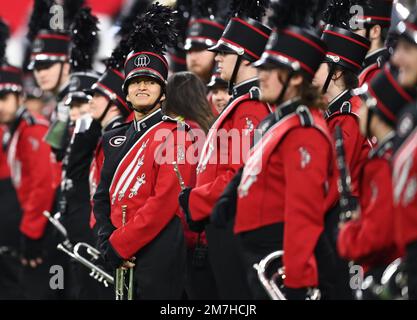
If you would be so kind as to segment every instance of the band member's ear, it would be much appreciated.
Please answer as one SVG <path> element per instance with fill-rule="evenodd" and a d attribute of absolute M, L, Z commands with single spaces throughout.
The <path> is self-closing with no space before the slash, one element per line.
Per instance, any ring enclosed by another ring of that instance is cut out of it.
<path fill-rule="evenodd" d="M 127 102 L 131 102 L 129 96 L 130 95 L 126 95 L 126 100 Z"/>
<path fill-rule="evenodd" d="M 165 101 L 166 97 L 165 94 L 163 94 L 160 100 L 161 102 Z"/>

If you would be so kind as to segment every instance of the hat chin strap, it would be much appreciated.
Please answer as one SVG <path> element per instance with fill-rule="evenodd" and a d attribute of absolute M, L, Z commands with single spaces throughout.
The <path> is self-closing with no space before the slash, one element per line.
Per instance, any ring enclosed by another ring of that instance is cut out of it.
<path fill-rule="evenodd" d="M 162 89 L 160 94 L 154 103 L 141 109 L 140 110 L 135 108 L 132 104 L 130 104 L 131 108 L 135 111 L 143 114 L 146 115 L 158 105 L 161 101 L 162 97 L 164 94 L 164 89 L 163 91 Z"/>
<path fill-rule="evenodd" d="M 275 101 L 274 104 L 275 104 L 277 108 L 276 107 L 275 117 L 277 121 L 279 116 L 278 113 L 278 106 L 282 104 L 283 103 L 283 99 L 288 89 L 289 83 L 293 76 L 294 76 L 294 72 L 292 69 L 288 75 L 288 76 L 283 85 L 283 87 L 278 97 Z"/>
<path fill-rule="evenodd" d="M 57 92 L 57 89 L 58 91 L 60 85 L 63 72 L 63 64 L 64 64 L 63 62 L 59 62 L 60 66 L 60 69 L 58 78 L 56 83 L 53 89 L 52 90 L 53 92 Z"/>
<path fill-rule="evenodd" d="M 322 89 L 322 94 L 325 94 L 327 91 L 333 76 L 335 73 L 336 68 L 336 64 L 335 63 L 331 63 L 330 69 L 324 85 Z"/>
<path fill-rule="evenodd" d="M 228 85 L 228 91 L 229 95 L 232 95 L 233 91 L 233 88 L 235 85 L 236 80 L 239 69 L 241 64 L 242 58 L 241 54 L 240 56 L 239 54 L 237 57 L 237 60 L 234 67 L 231 78 L 230 79 Z"/>
<path fill-rule="evenodd" d="M 113 103 L 112 104 L 112 100 L 109 100 L 102 114 L 97 121 L 101 124 L 105 117 L 109 111 Z"/>

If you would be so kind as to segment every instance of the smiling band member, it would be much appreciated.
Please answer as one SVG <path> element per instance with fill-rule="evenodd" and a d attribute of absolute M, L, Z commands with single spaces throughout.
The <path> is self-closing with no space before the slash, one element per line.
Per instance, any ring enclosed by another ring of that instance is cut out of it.
<path fill-rule="evenodd" d="M 171 9 L 155 3 L 144 16 L 139 16 L 135 22 L 133 31 L 129 38 L 128 43 L 132 51 L 128 55 L 125 64 L 126 77 L 123 86 L 127 99 L 134 111 L 135 119 L 131 122 L 107 132 L 103 137 L 104 163 L 101 175 L 101 180 L 94 198 L 94 213 L 96 217 L 100 251 L 104 253 L 107 267 L 113 271 L 119 267 L 134 268 L 134 299 L 180 299 L 184 288 L 186 259 L 186 252 L 184 236 L 177 197 L 180 191 L 180 186 L 171 162 L 176 161 L 185 183 L 189 183 L 192 171 L 185 158 L 186 144 L 178 136 L 188 130 L 188 126 L 184 123 L 163 115 L 161 111 L 161 103 L 165 98 L 165 85 L 168 73 L 168 64 L 164 57 L 165 49 L 161 44 L 170 45 L 175 38 L 172 28 L 174 15 Z M 122 212 L 126 213 L 125 225 Z M 163 159 L 165 152 L 167 160 Z"/>

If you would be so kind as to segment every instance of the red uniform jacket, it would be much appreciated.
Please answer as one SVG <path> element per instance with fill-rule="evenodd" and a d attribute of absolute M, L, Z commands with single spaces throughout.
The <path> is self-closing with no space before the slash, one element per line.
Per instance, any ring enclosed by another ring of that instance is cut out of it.
<path fill-rule="evenodd" d="M 101 168 L 102 168 L 104 160 L 104 154 L 103 150 L 102 139 L 99 139 L 90 167 L 89 176 L 89 181 L 91 205 L 93 209 L 93 197 L 96 191 L 100 181 Z M 104 129 L 105 132 L 110 130 L 124 121 L 124 119 L 120 117 L 117 117 L 111 121 Z M 96 222 L 94 215 L 92 210 L 90 217 L 90 228 L 93 228 Z"/>
<path fill-rule="evenodd" d="M 317 241 L 324 228 L 325 200 L 328 190 L 328 181 L 333 169 L 334 157 L 330 135 L 322 113 L 318 110 L 308 110 L 303 113 L 307 115 L 311 125 L 303 125 L 300 116 L 293 112 L 283 118 L 266 132 L 263 138 L 253 149 L 244 169 L 238 192 L 237 210 L 234 231 L 238 233 L 245 232 L 276 223 L 284 223 L 283 247 L 284 253 L 283 261 L 286 273 L 285 285 L 292 288 L 318 286 L 318 274 L 317 265 L 314 253 Z"/>
<path fill-rule="evenodd" d="M 10 171 L 9 167 L 7 163 L 7 159 L 6 154 L 2 146 L 0 148 L 0 180 L 10 178 Z M 0 127 L 0 143 L 1 141 L 2 143 L 5 131 L 5 130 L 6 129 L 1 126 Z"/>
<path fill-rule="evenodd" d="M 399 246 L 403 249 L 411 243 L 417 241 L 417 154 L 417 129 L 414 130 L 401 145 L 401 146 L 397 151 L 393 159 L 393 178 L 394 200 L 396 223 L 396 236 Z"/>
<path fill-rule="evenodd" d="M 176 215 L 181 218 L 178 200 L 178 195 L 180 191 L 180 185 L 172 164 L 173 160 L 177 162 L 185 184 L 188 185 L 193 174 L 193 168 L 186 159 L 187 152 L 194 152 L 188 150 L 193 140 L 185 137 L 189 130 L 175 121 L 168 120 L 158 122 L 139 138 L 124 156 L 120 162 L 113 176 L 109 191 L 111 210 L 111 222 L 117 228 L 109 238 L 112 245 L 122 258 L 128 259 L 153 240 L 172 219 Z M 126 225 L 122 225 L 122 205 L 127 205 Z"/>
<path fill-rule="evenodd" d="M 372 150 L 366 163 L 363 168 L 360 181 L 360 216 L 358 220 L 353 220 L 345 224 L 340 231 L 338 238 L 338 250 L 341 257 L 360 263 L 366 272 L 374 267 L 388 264 L 400 256 L 395 243 L 394 213 L 392 183 L 392 177 L 390 161 L 392 153 L 393 142 L 391 138 L 378 145 L 376 149 Z"/>
<path fill-rule="evenodd" d="M 363 66 L 362 70 L 358 77 L 359 79 L 359 87 L 366 83 L 369 83 L 378 73 L 382 67 L 389 58 L 389 51 L 385 48 L 376 51 L 366 57 Z"/>
<path fill-rule="evenodd" d="M 257 81 L 250 81 L 243 87 L 249 87 L 232 101 L 223 111 L 211 128 L 201 153 L 197 169 L 197 180 L 196 187 L 191 190 L 189 201 L 189 207 L 193 220 L 200 220 L 208 217 L 219 197 L 227 185 L 238 170 L 244 163 L 244 158 L 248 155 L 253 139 L 255 129 L 258 125 L 270 112 L 269 106 L 256 100 L 248 93 L 249 89 L 257 85 Z"/>
<path fill-rule="evenodd" d="M 357 112 L 361 105 L 361 101 L 359 97 L 352 97 L 349 91 L 345 91 L 341 94 L 330 103 L 325 115 L 328 126 L 333 137 L 335 131 L 335 127 L 337 126 L 341 127 L 343 136 L 346 160 L 351 176 L 351 180 L 352 196 L 359 197 L 359 178 L 362 168 L 368 157 L 369 152 L 371 149 L 371 144 L 360 132 Z M 339 197 L 338 189 L 335 187 L 330 188 L 331 192 L 328 198 L 328 208 L 330 209 L 337 204 Z M 337 185 L 338 173 L 336 173 L 335 178 L 332 183 Z"/>
<path fill-rule="evenodd" d="M 54 159 L 49 145 L 43 140 L 48 127 L 48 122 L 39 116 L 32 115 L 25 109 L 22 108 L 18 110 L 16 126 L 7 149 L 7 157 L 11 172 L 11 178 L 16 189 L 19 201 L 23 211 L 23 215 L 20 227 L 21 232 L 32 239 L 38 239 L 42 237 L 48 220 L 43 215 L 43 211 L 47 210 L 50 211 L 52 206 L 55 194 L 54 183 L 53 178 L 56 173 L 56 164 L 51 163 Z"/>

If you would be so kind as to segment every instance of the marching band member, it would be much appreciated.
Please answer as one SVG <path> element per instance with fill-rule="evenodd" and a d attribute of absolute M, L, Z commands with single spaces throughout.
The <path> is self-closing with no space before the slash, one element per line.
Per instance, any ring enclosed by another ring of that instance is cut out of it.
<path fill-rule="evenodd" d="M 207 223 L 215 203 L 231 179 L 242 165 L 251 143 L 246 143 L 246 151 L 243 145 L 244 139 L 249 138 L 252 143 L 256 127 L 270 112 L 269 106 L 258 101 L 259 95 L 259 87 L 256 71 L 250 64 L 258 59 L 263 51 L 272 30 L 259 22 L 265 10 L 265 3 L 261 1 L 232 1 L 232 7 L 237 16 L 231 18 L 225 30 L 217 44 L 209 50 L 217 53 L 215 59 L 217 63 L 221 78 L 229 82 L 229 90 L 232 90 L 232 99 L 213 125 L 210 130 L 201 154 L 197 169 L 197 182 L 194 188 L 188 188 L 182 191 L 179 199 L 181 206 L 187 217 L 191 230 L 201 232 Z M 225 230 L 219 229 L 209 224 L 205 229 L 207 236 L 210 262 L 213 270 L 220 299 L 248 299 L 250 295 L 237 244 L 232 233 L 232 224 Z M 235 134 L 240 138 L 238 149 L 230 137 Z"/>
<path fill-rule="evenodd" d="M 354 32 L 366 38 L 370 41 L 370 47 L 362 65 L 362 70 L 359 75 L 359 86 L 361 87 L 365 82 L 369 82 L 378 72 L 389 59 L 390 54 L 385 44 L 391 24 L 391 15 L 393 4 L 393 0 L 367 0 L 359 2 L 363 10 L 363 16 L 359 16 L 354 20 L 355 26 L 351 26 L 357 28 Z"/>
<path fill-rule="evenodd" d="M 21 288 L 27 298 L 37 299 L 42 298 L 51 298 L 54 294 L 48 284 L 50 262 L 45 251 L 45 244 L 49 232 L 46 232 L 47 220 L 42 214 L 44 210 L 50 211 L 53 204 L 55 191 L 53 178 L 54 168 L 51 162 L 51 148 L 42 140 L 48 128 L 48 121 L 39 115 L 30 114 L 22 105 L 22 70 L 10 65 L 2 57 L 0 71 L 0 122 L 8 126 L 7 153 L 7 160 L 10 170 L 12 181 L 17 193 L 18 198 L 23 214 L 20 222 L 21 244 L 21 261 L 24 267 L 24 276 L 21 280 Z M 5 47 L 3 42 L 0 46 Z"/>
<path fill-rule="evenodd" d="M 134 268 L 135 281 L 134 298 L 139 299 L 180 299 L 184 288 L 186 260 L 184 236 L 177 197 L 180 187 L 171 161 L 176 161 L 185 183 L 189 184 L 193 171 L 186 158 L 187 148 L 191 143 L 179 138 L 188 130 L 187 125 L 162 114 L 160 105 L 165 98 L 165 84 L 168 72 L 168 63 L 164 57 L 165 45 L 169 45 L 175 40 L 173 12 L 168 8 L 155 3 L 144 16 L 138 17 L 128 42 L 133 50 L 126 58 L 125 67 L 126 78 L 123 85 L 126 99 L 134 110 L 135 118 L 132 122 L 114 129 L 105 134 L 103 138 L 104 162 L 101 174 L 101 180 L 94 197 L 94 211 L 98 232 L 100 249 L 104 254 L 108 267 L 113 270 L 119 267 Z"/>
<path fill-rule="evenodd" d="M 215 66 L 215 53 L 210 51 L 208 49 L 216 44 L 218 39 L 221 37 L 225 27 L 216 11 L 216 6 L 219 5 L 218 0 L 194 0 L 192 3 L 191 18 L 188 25 L 184 49 L 186 53 L 186 62 L 188 71 L 195 73 L 204 83 L 208 83 L 210 79 Z"/>
<path fill-rule="evenodd" d="M 370 152 L 360 174 L 359 189 L 359 207 L 353 215 L 353 220 L 346 223 L 342 226 L 338 237 L 338 251 L 341 257 L 358 263 L 363 267 L 365 277 L 372 276 L 373 283 L 380 283 L 383 272 L 388 264 L 400 256 L 395 240 L 395 220 L 393 200 L 391 161 L 394 146 L 395 126 L 398 117 L 403 107 L 413 99 L 413 95 L 398 84 L 395 73 L 386 65 L 379 74 L 357 91 L 362 96 L 363 104 L 359 111 L 360 117 L 360 127 L 362 134 L 366 137 L 376 136 L 378 143 Z M 376 299 L 368 292 L 364 292 L 363 299 Z"/>
<path fill-rule="evenodd" d="M 192 135 L 196 136 L 197 140 L 194 144 L 197 150 L 201 150 L 208 132 L 214 119 L 211 109 L 206 97 L 206 86 L 194 73 L 188 72 L 178 72 L 170 77 L 167 84 L 166 93 L 166 99 L 162 109 L 163 113 L 173 118 L 180 116 L 190 125 Z M 196 233 L 189 229 L 184 216 L 182 217 L 187 247 L 187 277 L 185 285 L 186 298 L 192 300 L 213 299 L 217 299 L 217 290 L 210 264 L 207 257 L 207 240 L 204 232 Z M 193 164 L 193 175 L 191 181 L 191 186 L 195 185 L 196 175 L 195 176 L 196 163 Z"/>
<path fill-rule="evenodd" d="M 18 251 L 20 240 L 19 224 L 21 217 L 21 211 L 15 189 L 12 183 L 10 169 L 7 160 L 7 155 L 2 142 L 7 140 L 8 132 L 7 124 L 0 124 L 0 197 L 0 250 L 5 251 L 0 254 L 0 299 L 18 299 L 22 297 L 19 285 L 19 280 L 18 275 L 20 271 L 20 264 L 11 254 Z M 4 57 L 6 48 L 6 41 L 9 36 L 9 28 L 0 18 L 0 66 L 6 62 Z"/>
<path fill-rule="evenodd" d="M 417 170 L 416 163 L 417 155 L 416 140 L 417 107 L 415 101 L 405 109 L 397 125 L 397 139 L 399 144 L 393 159 L 393 184 L 395 215 L 397 219 L 397 238 L 400 248 L 404 250 L 405 271 L 407 276 L 408 298 L 412 300 L 417 300 L 417 226 L 415 216 L 417 200 L 416 199 L 416 189 L 417 191 L 416 174 Z M 392 58 L 392 63 L 396 65 L 399 69 L 399 74 L 398 78 L 401 85 L 415 91 L 417 84 L 417 67 L 415 62 L 417 58 L 417 7 L 414 7 L 413 11 L 407 19 L 399 23 L 396 29 L 400 37 Z"/>
<path fill-rule="evenodd" d="M 271 21 L 275 29 L 262 56 L 254 65 L 258 68 L 262 101 L 276 104 L 275 121 L 260 141 L 254 146 L 244 167 L 241 180 L 237 190 L 237 207 L 234 229 L 244 253 L 246 270 L 253 298 L 258 299 L 267 299 L 266 293 L 260 285 L 253 265 L 272 252 L 279 250 L 284 251 L 282 264 L 285 268 L 284 293 L 287 299 L 306 299 L 309 295 L 310 289 L 319 286 L 319 263 L 316 253 L 320 237 L 324 230 L 325 201 L 328 194 L 328 185 L 331 178 L 334 159 L 332 139 L 320 107 L 324 107 L 318 88 L 312 86 L 311 81 L 326 53 L 326 47 L 323 41 L 317 36 L 304 15 L 312 9 L 312 3 L 287 1 L 272 4 L 273 14 Z"/>
<path fill-rule="evenodd" d="M 211 101 L 218 116 L 228 104 L 231 97 L 228 92 L 228 82 L 221 78 L 219 73 L 215 72 L 212 76 L 211 80 L 207 85 L 208 90 L 211 97 Z"/>
<path fill-rule="evenodd" d="M 359 128 L 359 119 L 357 113 L 361 104 L 359 97 L 352 97 L 351 90 L 357 87 L 358 83 L 357 75 L 361 69 L 364 58 L 369 49 L 369 40 L 350 31 L 348 24 L 351 18 L 350 9 L 350 1 L 339 2 L 333 0 L 324 15 L 324 19 L 327 23 L 322 35 L 322 39 L 326 43 L 327 49 L 325 58 L 315 76 L 313 83 L 322 88 L 324 97 L 329 103 L 325 115 L 330 131 L 334 135 L 335 127 L 340 125 L 345 145 L 346 159 L 352 181 L 352 194 L 356 199 L 359 195 L 358 190 L 359 174 L 370 150 L 371 146 L 367 139 L 361 135 Z M 326 215 L 326 231 L 336 253 L 336 246 L 340 209 L 338 203 L 339 196 L 337 188 L 331 188 L 331 193 L 327 199 L 329 211 Z M 340 268 L 339 273 L 344 276 L 338 276 L 338 282 L 334 289 L 335 298 L 344 299 L 353 299 L 352 293 L 349 287 L 349 275 L 347 262 L 337 261 Z M 335 179 L 332 183 L 336 183 Z"/>
<path fill-rule="evenodd" d="M 76 16 L 71 31 L 71 39 L 72 45 L 70 62 L 71 66 L 70 84 L 65 104 L 70 110 L 70 126 L 69 130 L 71 134 L 70 141 L 62 161 L 62 175 L 60 201 L 61 222 L 68 232 L 68 237 L 73 244 L 83 242 L 93 245 L 95 242 L 92 230 L 88 227 L 91 211 L 89 185 L 89 170 L 93 155 L 101 133 L 100 125 L 93 121 L 89 115 L 89 96 L 83 91 L 90 88 L 98 79 L 100 75 L 92 69 L 93 58 L 98 47 L 98 37 L 97 18 L 90 13 L 91 9 L 86 7 L 80 10 Z M 70 261 L 67 274 L 67 279 L 72 279 L 69 295 L 76 299 L 95 299 L 100 297 L 99 293 L 104 287 L 91 277 L 88 270 L 80 264 Z"/>

